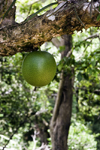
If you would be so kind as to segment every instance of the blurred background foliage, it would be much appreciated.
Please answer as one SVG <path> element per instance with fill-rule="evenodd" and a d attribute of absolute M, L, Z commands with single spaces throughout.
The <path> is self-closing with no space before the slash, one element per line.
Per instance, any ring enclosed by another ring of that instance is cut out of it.
<path fill-rule="evenodd" d="M 57 49 L 51 42 L 47 42 L 42 45 L 39 49 L 48 51 L 54 55 L 57 65 L 57 72 L 55 77 L 53 81 L 48 85 L 44 87 L 38 88 L 33 87 L 25 82 L 22 76 L 21 67 L 23 59 L 27 53 L 17 53 L 16 55 L 7 57 L 0 57 L 0 149 L 3 150 L 4 148 L 7 150 L 29 150 L 36 149 L 42 147 L 43 143 L 48 146 L 48 149 L 51 149 L 51 142 L 49 129 L 50 121 L 55 102 L 57 95 L 59 82 L 59 78 L 61 70 L 63 69 L 68 72 L 72 66 L 74 67 L 75 73 L 75 80 L 73 90 L 74 91 L 73 98 L 72 118 L 72 122 L 69 133 L 69 141 L 68 139 L 69 150 L 100 150 L 100 32 L 99 28 L 92 28 L 79 32 L 75 32 L 72 36 L 73 39 L 72 54 L 69 58 L 60 59 L 60 52 L 64 50 L 64 47 L 60 47 Z M 25 0 L 17 0 L 16 5 L 17 9 L 16 14 L 16 21 L 19 22 L 23 21 L 26 17 L 37 11 L 50 3 L 56 1 L 50 0 L 47 1 L 43 0 L 39 1 Z M 40 16 L 44 11 L 39 14 Z M 60 40 L 60 37 L 57 38 Z"/>

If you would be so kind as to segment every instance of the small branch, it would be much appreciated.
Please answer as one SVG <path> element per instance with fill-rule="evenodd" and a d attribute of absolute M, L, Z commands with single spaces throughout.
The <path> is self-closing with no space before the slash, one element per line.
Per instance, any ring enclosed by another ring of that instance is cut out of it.
<path fill-rule="evenodd" d="M 89 39 L 98 38 L 100 38 L 100 36 L 97 32 L 97 34 L 92 35 L 85 39 L 83 40 L 85 41 Z"/>
<path fill-rule="evenodd" d="M 36 132 L 35 130 L 34 135 L 31 135 L 32 139 L 33 139 L 34 145 L 32 150 L 36 150 L 36 144 L 38 141 L 36 139 Z"/>
<path fill-rule="evenodd" d="M 78 15 L 76 9 L 76 7 L 74 8 L 75 12 L 77 18 L 84 28 L 85 28 L 85 25 L 84 24 Z"/>
<path fill-rule="evenodd" d="M 66 58 L 67 57 L 70 57 L 72 53 L 72 50 L 70 50 L 67 54 Z"/>

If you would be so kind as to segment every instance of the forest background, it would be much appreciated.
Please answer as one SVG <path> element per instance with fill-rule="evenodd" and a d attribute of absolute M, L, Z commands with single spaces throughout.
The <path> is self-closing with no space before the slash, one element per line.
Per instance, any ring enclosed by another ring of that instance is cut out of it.
<path fill-rule="evenodd" d="M 69 150 L 100 150 L 100 93 L 100 32 L 99 28 L 93 27 L 86 30 L 84 29 L 77 33 L 76 30 L 72 36 L 72 55 L 66 59 L 61 60 L 61 52 L 65 50 L 64 46 L 56 46 L 53 41 L 44 43 L 40 48 L 41 50 L 45 50 L 53 54 L 57 64 L 57 72 L 55 77 L 53 81 L 48 85 L 44 87 L 38 88 L 33 87 L 24 81 L 21 70 L 22 63 L 23 59 L 27 53 L 24 52 L 11 56 L 4 57 L 0 56 L 0 149 L 11 150 L 35 150 L 43 147 L 44 146 L 50 149 L 52 148 L 50 135 L 50 131 L 49 126 L 52 115 L 53 110 L 57 95 L 60 78 L 60 74 L 62 69 L 66 69 L 67 73 L 71 69 L 69 68 L 73 67 L 75 72 L 74 73 L 73 101 L 72 109 L 72 113 L 71 124 L 68 139 L 68 144 Z M 39 1 L 23 0 L 16 0 L 16 22 L 22 22 L 28 16 L 34 13 L 50 3 L 56 1 L 50 0 L 47 1 L 43 0 Z M 40 12 L 39 15 L 43 14 L 45 12 L 50 9 Z M 62 37 L 55 38 L 60 41 Z M 51 6 L 51 10 L 52 8 L 57 6 Z"/>

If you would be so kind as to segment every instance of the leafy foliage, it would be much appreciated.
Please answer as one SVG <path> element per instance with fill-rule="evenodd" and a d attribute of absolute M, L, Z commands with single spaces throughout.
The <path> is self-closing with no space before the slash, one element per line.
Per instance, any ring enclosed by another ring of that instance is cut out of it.
<path fill-rule="evenodd" d="M 69 134 L 69 138 L 68 142 L 69 150 L 77 150 L 75 149 L 80 150 L 88 150 L 86 149 L 91 150 L 96 150 L 96 141 L 94 139 L 94 135 L 90 134 L 91 132 L 87 127 L 80 122 L 75 122 L 77 123 L 74 123 L 71 125 Z"/>

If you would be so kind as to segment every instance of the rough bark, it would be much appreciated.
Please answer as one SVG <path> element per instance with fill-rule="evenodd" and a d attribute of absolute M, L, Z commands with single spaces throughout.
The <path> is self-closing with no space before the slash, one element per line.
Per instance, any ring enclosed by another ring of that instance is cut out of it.
<path fill-rule="evenodd" d="M 97 2 L 93 3 L 91 8 L 91 4 L 89 3 L 78 3 L 72 4 L 74 3 L 61 2 L 56 8 L 51 10 L 40 16 L 36 16 L 26 22 L 27 21 L 21 22 L 23 23 L 8 26 L 4 26 L 0 28 L 0 55 L 5 56 L 16 54 L 17 52 L 30 51 L 37 49 L 40 45 L 47 41 L 49 41 L 54 37 L 60 36 L 66 34 L 73 34 L 75 30 L 79 31 L 83 29 L 84 28 L 86 29 L 92 26 L 93 27 L 99 27 L 100 25 L 100 21 L 97 21 L 97 17 L 99 13 L 98 9 L 99 5 L 99 3 Z M 92 17 L 90 14 L 90 10 L 92 10 Z"/>
<path fill-rule="evenodd" d="M 64 69 L 61 74 L 61 78 L 59 86 L 59 89 L 55 105 L 52 120 L 51 118 L 51 123 L 50 128 L 51 132 L 52 146 L 53 146 L 52 150 L 67 150 L 68 148 L 67 143 L 69 127 L 70 127 L 71 114 L 72 110 L 72 105 L 73 85 L 73 79 L 72 77 L 73 71 L 66 74 L 64 73 Z M 65 35 L 64 37 L 65 51 L 62 52 L 62 58 L 69 55 L 67 55 L 71 49 L 71 35 Z"/>

